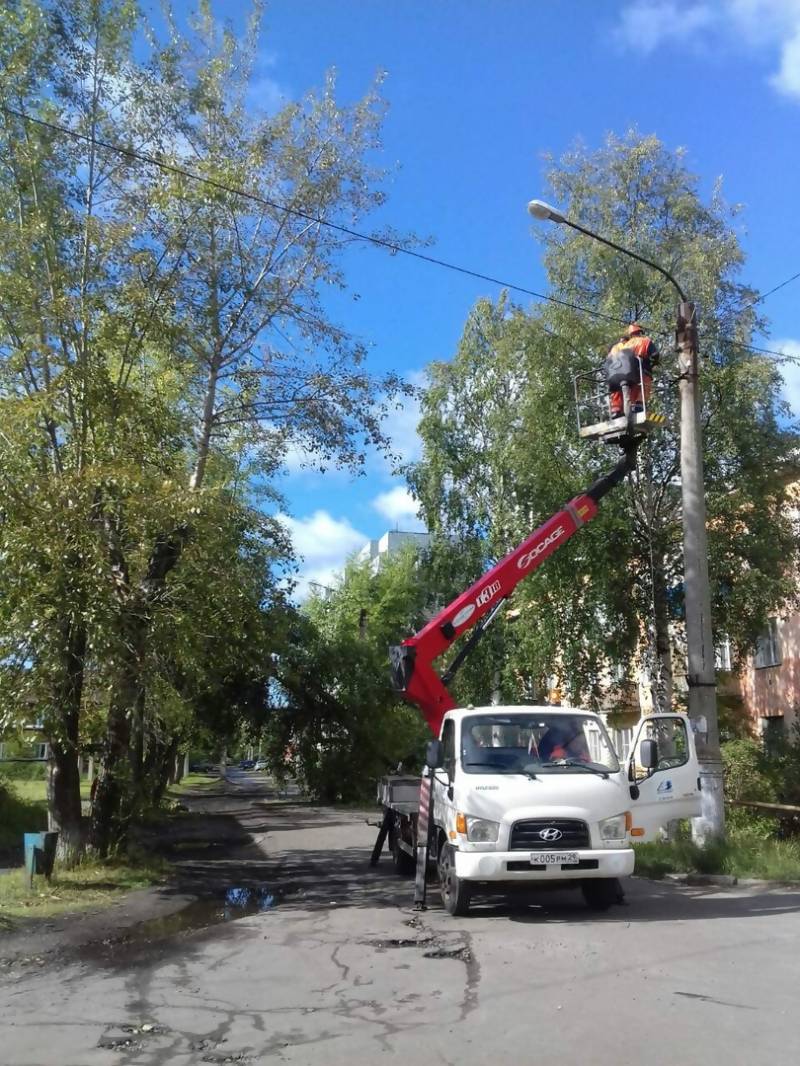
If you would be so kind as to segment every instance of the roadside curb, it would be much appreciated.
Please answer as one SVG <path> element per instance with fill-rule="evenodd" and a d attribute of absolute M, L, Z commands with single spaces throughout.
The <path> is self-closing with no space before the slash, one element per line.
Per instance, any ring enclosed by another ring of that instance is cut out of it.
<path fill-rule="evenodd" d="M 715 874 L 685 873 L 678 874 L 669 873 L 658 879 L 649 880 L 659 880 L 674 884 L 693 886 L 711 885 L 725 887 L 732 887 L 746 882 L 740 882 L 735 875 Z M 771 882 L 758 882 L 766 885 Z"/>
<path fill-rule="evenodd" d="M 696 886 L 710 885 L 720 887 L 733 887 L 757 889 L 772 889 L 776 888 L 800 890 L 800 881 L 792 881 L 751 878 L 739 878 L 735 875 L 686 873 L 668 873 L 660 877 L 647 877 L 643 875 L 635 875 L 655 883 L 664 882 L 677 885 Z"/>

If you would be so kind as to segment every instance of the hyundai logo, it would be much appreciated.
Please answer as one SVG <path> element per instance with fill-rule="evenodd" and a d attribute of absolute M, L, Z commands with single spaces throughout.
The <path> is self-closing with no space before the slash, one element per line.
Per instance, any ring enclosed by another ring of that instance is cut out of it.
<path fill-rule="evenodd" d="M 553 827 L 540 830 L 538 835 L 543 841 L 550 842 L 554 842 L 560 840 L 562 837 L 562 831 Z"/>

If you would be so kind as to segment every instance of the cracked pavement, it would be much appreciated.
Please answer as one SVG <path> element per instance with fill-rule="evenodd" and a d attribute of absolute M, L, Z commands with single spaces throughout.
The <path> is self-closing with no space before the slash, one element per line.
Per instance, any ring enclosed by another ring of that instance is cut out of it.
<path fill-rule="evenodd" d="M 376 831 L 358 814 L 269 798 L 234 773 L 228 795 L 197 801 L 234 819 L 249 842 L 219 856 L 187 855 L 178 865 L 178 884 L 162 918 L 78 943 L 75 938 L 48 946 L 39 936 L 36 958 L 9 955 L 0 973 L 0 1062 L 15 1066 L 179 1066 L 206 1063 L 366 1064 L 401 1058 L 462 1066 L 511 1061 L 608 1064 L 698 1062 L 794 1064 L 800 1057 L 800 1035 L 795 1016 L 797 960 L 800 946 L 800 890 L 693 888 L 631 880 L 627 905 L 598 916 L 586 910 L 578 893 L 566 892 L 509 901 L 486 898 L 468 919 L 453 919 L 441 910 L 434 891 L 429 911 L 416 915 L 411 908 L 412 883 L 395 877 L 386 854 L 375 871 L 367 865 Z M 228 885 L 259 886 L 261 910 L 238 917 L 242 897 L 226 904 L 223 893 Z M 189 901 L 200 885 L 200 905 Z"/>

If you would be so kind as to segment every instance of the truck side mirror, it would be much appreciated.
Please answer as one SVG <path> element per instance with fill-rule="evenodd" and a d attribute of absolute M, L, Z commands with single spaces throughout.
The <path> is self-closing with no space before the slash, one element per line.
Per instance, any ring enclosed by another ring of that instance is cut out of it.
<path fill-rule="evenodd" d="M 426 763 L 430 769 L 437 769 L 442 767 L 443 763 L 443 751 L 441 741 L 437 739 L 429 741 L 427 746 Z"/>
<path fill-rule="evenodd" d="M 646 739 L 641 742 L 639 758 L 640 764 L 647 770 L 652 771 L 657 767 L 659 759 L 657 742 L 652 739 Z"/>

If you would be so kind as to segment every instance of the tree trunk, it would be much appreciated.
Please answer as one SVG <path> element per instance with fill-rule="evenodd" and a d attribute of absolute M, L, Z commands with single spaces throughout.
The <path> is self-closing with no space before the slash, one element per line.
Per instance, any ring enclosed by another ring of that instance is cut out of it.
<path fill-rule="evenodd" d="M 173 780 L 177 757 L 177 752 L 179 741 L 177 737 L 173 737 L 168 744 L 159 743 L 157 763 L 153 769 L 153 786 L 152 799 L 154 804 L 158 805 L 162 800 L 168 786 Z"/>
<path fill-rule="evenodd" d="M 121 846 L 124 842 L 127 830 L 127 819 L 123 820 L 120 815 L 122 798 L 129 790 L 129 767 L 128 754 L 131 730 L 129 713 L 133 694 L 129 685 L 122 689 L 118 683 L 113 693 L 109 710 L 102 762 L 92 806 L 91 843 L 101 857 L 106 857 L 113 848 Z"/>
<path fill-rule="evenodd" d="M 183 777 L 186 770 L 187 755 L 176 752 L 169 783 L 172 785 L 179 784 Z"/>
<path fill-rule="evenodd" d="M 671 645 L 669 629 L 669 608 L 666 593 L 663 561 L 656 557 L 653 561 L 653 598 L 655 641 L 655 658 L 654 667 L 655 675 L 652 682 L 653 706 L 655 711 L 668 712 L 672 709 L 673 691 L 673 675 Z"/>
<path fill-rule="evenodd" d="M 80 777 L 76 748 L 58 741 L 50 741 L 51 754 L 48 764 L 47 789 L 48 811 L 48 828 L 59 833 L 56 854 L 57 859 L 67 867 L 72 867 L 80 860 L 84 845 L 80 791 Z"/>
<path fill-rule="evenodd" d="M 161 534 L 156 539 L 145 574 L 137 590 L 119 605 L 121 613 L 120 642 L 125 651 L 113 684 L 102 770 L 92 811 L 92 844 L 103 857 L 110 849 L 124 844 L 129 824 L 140 812 L 145 800 L 145 746 L 146 660 L 154 606 L 163 595 L 167 575 L 177 564 L 190 534 L 188 527 L 181 527 L 168 534 Z M 123 815 L 122 799 L 126 801 Z"/>
<path fill-rule="evenodd" d="M 48 731 L 51 755 L 48 765 L 47 790 L 49 828 L 59 833 L 56 856 L 65 866 L 73 866 L 80 860 L 84 845 L 80 789 L 79 748 L 79 727 L 84 675 L 84 664 L 87 641 L 86 630 L 82 623 L 66 619 L 62 625 L 63 641 L 63 674 L 55 692 L 55 720 Z"/>

